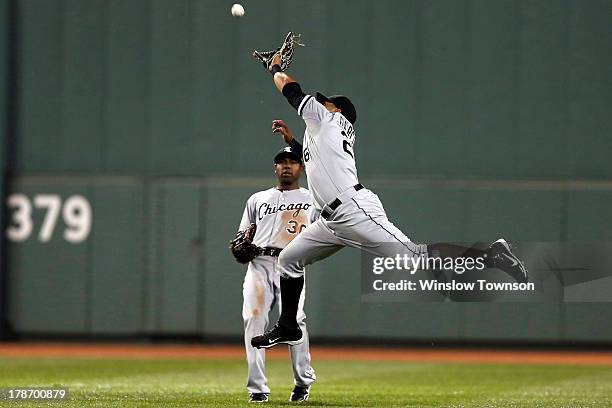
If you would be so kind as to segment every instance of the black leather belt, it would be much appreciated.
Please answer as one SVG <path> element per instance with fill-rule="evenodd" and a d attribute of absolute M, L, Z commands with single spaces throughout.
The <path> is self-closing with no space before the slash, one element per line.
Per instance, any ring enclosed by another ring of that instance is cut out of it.
<path fill-rule="evenodd" d="M 321 217 L 322 217 L 327 220 L 331 215 L 333 211 L 335 211 L 342 203 L 342 201 L 337 198 L 336 198 L 329 204 L 326 207 L 321 213 Z M 364 187 L 360 182 L 352 187 L 355 191 L 358 191 L 364 188 Z M 332 211 L 328 211 L 328 210 L 328 209 Z"/>
<path fill-rule="evenodd" d="M 264 247 L 263 249 L 262 247 L 262 252 L 260 255 L 270 256 L 274 257 L 278 257 L 280 253 L 282 250 L 281 248 L 269 247 Z"/>

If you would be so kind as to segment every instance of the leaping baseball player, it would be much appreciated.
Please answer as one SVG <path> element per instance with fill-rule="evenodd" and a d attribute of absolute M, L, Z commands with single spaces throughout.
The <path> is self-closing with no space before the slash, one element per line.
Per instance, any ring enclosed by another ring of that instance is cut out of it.
<path fill-rule="evenodd" d="M 321 216 L 283 249 L 279 255 L 277 267 L 281 275 L 280 281 L 282 312 L 278 321 L 272 329 L 251 339 L 251 346 L 259 348 L 267 348 L 282 343 L 296 345 L 304 341 L 304 335 L 297 318 L 304 279 L 304 267 L 329 256 L 346 246 L 360 249 L 379 256 L 392 257 L 398 255 L 397 247 L 410 256 L 415 257 L 423 256 L 449 258 L 482 257 L 487 267 L 495 267 L 507 273 L 520 283 L 528 280 L 527 271 L 520 259 L 513 254 L 509 245 L 504 239 L 497 240 L 486 249 L 442 243 L 424 245 L 414 243 L 388 219 L 382 204 L 377 195 L 361 184 L 358 179 L 354 151 L 356 136 L 354 127 L 357 117 L 356 109 L 348 97 L 339 95 L 327 97 L 317 92 L 314 96 L 305 94 L 296 80 L 285 72 L 291 63 L 296 37 L 290 32 L 279 50 L 264 52 L 255 51 L 253 55 L 262 61 L 265 67 L 272 75 L 274 84 L 305 122 L 306 127 L 303 139 L 303 146 L 293 137 L 289 128 L 281 121 L 273 121 L 273 131 L 281 133 L 285 141 L 296 151 L 303 147 L 303 159 L 310 189 L 316 209 L 321 212 Z"/>
<path fill-rule="evenodd" d="M 277 303 L 282 311 L 282 304 L 280 300 L 280 275 L 276 260 L 282 249 L 301 233 L 316 215 L 311 195 L 308 190 L 299 186 L 299 179 L 303 170 L 300 153 L 289 146 L 278 152 L 274 158 L 274 168 L 278 183 L 275 187 L 255 193 L 247 201 L 237 236 L 230 244 L 230 249 L 238 262 L 248 264 L 243 286 L 243 314 L 245 343 L 248 368 L 247 389 L 249 393 L 249 402 L 267 402 L 270 392 L 265 374 L 265 350 L 255 349 L 249 339 L 265 330 L 268 324 L 268 314 Z M 311 385 L 316 379 L 315 373 L 312 367 L 304 311 L 305 289 L 301 288 L 298 294 L 298 302 L 293 310 L 301 335 L 301 341 L 289 346 L 293 370 L 295 386 L 289 398 L 290 402 L 302 402 L 308 399 Z"/>

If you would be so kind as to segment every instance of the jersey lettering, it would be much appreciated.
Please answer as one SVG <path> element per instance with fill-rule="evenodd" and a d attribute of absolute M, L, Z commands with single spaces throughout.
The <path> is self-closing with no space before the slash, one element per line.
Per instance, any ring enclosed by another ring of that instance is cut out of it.
<path fill-rule="evenodd" d="M 355 137 L 355 133 L 352 125 L 347 119 L 340 115 L 339 118 L 339 122 L 340 126 L 345 130 L 341 132 L 345 137 L 352 141 Z"/>
<path fill-rule="evenodd" d="M 262 220 L 265 216 L 274 214 L 280 211 L 294 211 L 293 217 L 297 217 L 301 210 L 307 211 L 310 208 L 311 204 L 307 203 L 292 203 L 287 205 L 281 204 L 277 207 L 268 203 L 264 203 L 259 206 L 258 212 L 258 220 Z"/>

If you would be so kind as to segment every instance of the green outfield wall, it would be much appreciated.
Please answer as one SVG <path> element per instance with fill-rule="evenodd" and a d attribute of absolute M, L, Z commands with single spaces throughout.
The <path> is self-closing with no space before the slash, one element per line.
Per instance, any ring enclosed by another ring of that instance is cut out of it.
<path fill-rule="evenodd" d="M 11 23 L 11 6 L 9 0 L 2 0 L 0 3 L 0 84 L 0 135 L 0 197 L 4 197 L 7 192 L 7 183 L 9 167 L 8 160 L 10 141 L 9 133 L 11 132 L 12 124 L 10 119 L 11 113 L 11 74 L 10 63 L 13 49 L 12 44 L 11 33 L 13 27 Z M 4 337 L 3 336 L 6 324 L 5 318 L 7 305 L 6 291 L 7 275 L 7 263 L 8 259 L 7 252 L 7 241 L 2 237 L 0 237 L 0 338 Z M 0 209 L 0 226 L 4 229 L 5 221 L 5 212 Z"/>
<path fill-rule="evenodd" d="M 289 30 L 301 33 L 306 46 L 297 50 L 291 72 L 308 92 L 349 94 L 358 109 L 356 153 L 361 181 L 379 194 L 392 221 L 416 241 L 488 241 L 502 236 L 517 242 L 612 240 L 612 29 L 612 1 L 429 0 L 415 1 L 245 1 L 246 16 L 233 19 L 228 4 L 219 1 L 105 0 L 18 0 L 16 144 L 10 202 L 8 270 L 8 322 L 16 334 L 235 336 L 241 334 L 241 293 L 244 268 L 233 261 L 226 246 L 238 226 L 246 198 L 274 183 L 272 156 L 283 144 L 269 132 L 271 119 L 284 118 L 299 136 L 304 126 L 249 53 L 275 44 Z M 307 310 L 313 336 L 395 340 L 612 341 L 612 303 L 414 303 L 377 305 L 360 302 L 359 255 L 347 249 L 307 270 Z M 0 72 L 6 78 L 7 60 L 2 58 Z"/>

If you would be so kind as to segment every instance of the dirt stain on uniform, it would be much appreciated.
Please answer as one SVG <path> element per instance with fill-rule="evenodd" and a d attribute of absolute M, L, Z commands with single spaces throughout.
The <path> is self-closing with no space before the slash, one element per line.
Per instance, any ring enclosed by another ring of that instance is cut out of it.
<path fill-rule="evenodd" d="M 256 292 L 256 302 L 257 306 L 253 309 L 252 313 L 253 317 L 258 317 L 263 309 L 265 300 L 265 294 L 263 285 L 261 282 L 257 282 L 255 286 Z"/>

